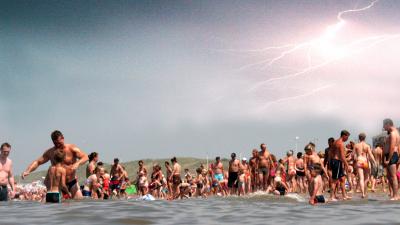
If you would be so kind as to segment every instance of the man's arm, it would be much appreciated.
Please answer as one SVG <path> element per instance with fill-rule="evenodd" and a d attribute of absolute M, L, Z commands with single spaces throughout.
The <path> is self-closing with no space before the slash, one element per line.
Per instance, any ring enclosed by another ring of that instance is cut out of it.
<path fill-rule="evenodd" d="M 85 164 L 88 160 L 88 155 L 78 148 L 79 147 L 73 146 L 72 149 L 76 157 L 80 159 L 79 160 L 75 162 L 72 168 L 75 170 L 78 169 L 79 166 Z"/>
<path fill-rule="evenodd" d="M 16 188 L 15 190 L 15 184 L 14 179 L 13 170 L 12 166 L 13 168 L 12 162 L 10 162 L 10 169 L 8 175 L 9 183 L 11 187 L 13 195 L 12 193 L 12 197 L 13 196 L 15 192 Z"/>
<path fill-rule="evenodd" d="M 23 180 L 26 176 L 27 176 L 32 172 L 36 170 L 40 165 L 44 164 L 50 160 L 49 155 L 49 153 L 47 153 L 51 150 L 47 150 L 43 155 L 36 160 L 31 163 L 28 167 L 22 174 L 21 176 Z"/>
<path fill-rule="evenodd" d="M 387 163 L 391 160 L 394 153 L 395 145 L 393 137 L 394 136 L 393 131 L 391 134 L 390 132 L 389 139 L 389 155 Z"/>
<path fill-rule="evenodd" d="M 66 185 L 66 171 L 63 167 L 61 175 L 61 190 L 65 193 L 69 195 L 71 198 L 71 193 L 69 191 L 67 186 Z"/>
<path fill-rule="evenodd" d="M 340 158 L 341 160 L 345 166 L 346 172 L 348 168 L 348 163 L 345 156 L 345 149 L 344 144 L 341 144 L 340 147 Z"/>
<path fill-rule="evenodd" d="M 368 151 L 367 149 L 368 153 L 368 154 L 370 158 L 370 160 L 374 163 L 372 164 L 376 165 L 376 161 L 375 157 L 372 153 L 371 147 L 368 146 Z"/>

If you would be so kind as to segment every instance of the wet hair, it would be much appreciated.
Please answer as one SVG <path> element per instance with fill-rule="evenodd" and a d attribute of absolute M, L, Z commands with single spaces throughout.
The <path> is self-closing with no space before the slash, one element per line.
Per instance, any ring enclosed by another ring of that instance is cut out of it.
<path fill-rule="evenodd" d="M 166 160 L 164 164 L 169 165 L 171 164 L 167 161 Z"/>
<path fill-rule="evenodd" d="M 302 152 L 298 152 L 297 154 L 297 158 L 300 159 L 302 156 Z"/>
<path fill-rule="evenodd" d="M 11 148 L 11 145 L 8 143 L 6 142 L 2 144 L 0 148 L 2 151 L 4 147 Z"/>
<path fill-rule="evenodd" d="M 51 138 L 54 142 L 55 141 L 60 137 L 64 137 L 62 133 L 58 130 L 56 130 L 52 132 L 51 134 Z"/>
<path fill-rule="evenodd" d="M 231 153 L 231 158 L 235 158 L 236 157 L 236 153 Z"/>
<path fill-rule="evenodd" d="M 215 158 L 217 162 L 218 161 L 220 160 L 220 156 L 218 156 Z"/>
<path fill-rule="evenodd" d="M 114 158 L 114 163 L 120 162 L 119 161 L 119 159 L 118 158 Z"/>
<path fill-rule="evenodd" d="M 138 164 L 143 164 L 143 162 L 144 161 L 140 160 L 139 159 Z"/>
<path fill-rule="evenodd" d="M 265 145 L 266 147 L 266 144 L 265 143 L 261 143 L 260 145 L 260 149 L 262 149 L 262 146 Z"/>
<path fill-rule="evenodd" d="M 359 135 L 359 139 L 360 141 L 364 141 L 366 138 L 366 134 L 364 133 L 360 133 Z"/>
<path fill-rule="evenodd" d="M 104 164 L 104 163 L 100 161 L 100 162 L 97 163 L 97 166 L 103 166 Z"/>
<path fill-rule="evenodd" d="M 340 135 L 341 137 L 344 136 L 350 136 L 350 133 L 346 130 L 342 130 Z"/>
<path fill-rule="evenodd" d="M 394 124 L 392 119 L 388 118 L 387 118 L 383 120 L 383 125 L 385 126 L 386 125 L 393 126 Z"/>
<path fill-rule="evenodd" d="M 201 174 L 203 170 L 201 169 L 203 168 L 197 168 L 196 171 L 198 174 Z"/>
<path fill-rule="evenodd" d="M 171 160 L 171 162 L 177 162 L 176 156 L 175 158 L 174 156 Z"/>
<path fill-rule="evenodd" d="M 54 160 L 56 163 L 60 163 L 63 162 L 64 159 L 66 154 L 65 155 L 65 151 L 61 149 L 57 149 L 54 154 Z"/>
<path fill-rule="evenodd" d="M 89 154 L 91 155 L 88 156 L 89 160 L 89 162 L 93 161 L 96 156 L 97 158 L 98 154 L 97 152 L 93 152 Z"/>
<path fill-rule="evenodd" d="M 332 143 L 336 140 L 332 137 L 331 137 L 328 139 L 328 143 Z"/>

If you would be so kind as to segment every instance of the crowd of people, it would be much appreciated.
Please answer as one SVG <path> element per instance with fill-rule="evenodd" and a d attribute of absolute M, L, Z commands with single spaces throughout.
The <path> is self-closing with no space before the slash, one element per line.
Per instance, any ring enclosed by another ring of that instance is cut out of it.
<path fill-rule="evenodd" d="M 339 139 L 329 138 L 327 148 L 323 151 L 317 152 L 315 144 L 311 142 L 305 146 L 304 151 L 298 152 L 288 151 L 285 157 L 278 160 L 276 156 L 270 153 L 265 143 L 261 144 L 259 149 L 253 149 L 250 158 L 238 158 L 236 154 L 232 152 L 230 161 L 225 166 L 219 156 L 209 165 L 202 164 L 192 172 L 186 167 L 183 171 L 176 157 L 164 163 L 164 173 L 161 165 L 154 164 L 149 171 L 143 161 L 138 161 L 138 171 L 133 171 L 135 179 L 130 181 L 127 170 L 116 157 L 109 172 L 100 160 L 97 151 L 87 155 L 74 145 L 65 143 L 63 134 L 59 131 L 54 131 L 51 135 L 54 146 L 46 151 L 36 160 L 31 163 L 21 175 L 23 179 L 43 164 L 50 160 L 51 164 L 44 182 L 45 188 L 38 188 L 23 192 L 21 188 L 16 187 L 12 170 L 12 162 L 8 157 L 12 146 L 7 143 L 1 144 L 0 167 L 0 200 L 5 201 L 9 198 L 17 198 L 25 200 L 35 200 L 42 199 L 48 202 L 58 203 L 65 199 L 80 199 L 84 198 L 103 199 L 124 199 L 133 197 L 126 191 L 134 185 L 137 196 L 151 195 L 155 198 L 170 200 L 197 197 L 206 198 L 210 196 L 223 196 L 236 195 L 240 196 L 259 191 L 283 196 L 289 193 L 308 194 L 310 204 L 324 203 L 330 201 L 347 200 L 357 193 L 363 198 L 368 197 L 368 191 L 376 192 L 380 186 L 380 191 L 388 192 L 390 200 L 399 200 L 398 193 L 398 183 L 400 179 L 399 163 L 400 137 L 399 132 L 391 119 L 385 119 L 382 124 L 388 135 L 384 142 L 378 143 L 372 147 L 366 142 L 366 133 L 359 133 L 357 142 L 349 141 L 350 133 L 345 130 L 341 131 Z M 86 164 L 86 181 L 79 187 L 76 173 L 77 167 Z M 26 195 L 32 192 L 36 193 L 34 197 Z M 328 194 L 330 199 L 324 199 Z"/>

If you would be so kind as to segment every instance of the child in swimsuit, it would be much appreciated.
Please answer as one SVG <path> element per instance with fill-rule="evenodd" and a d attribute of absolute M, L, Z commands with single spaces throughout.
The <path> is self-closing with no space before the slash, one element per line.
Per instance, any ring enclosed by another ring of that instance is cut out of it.
<path fill-rule="evenodd" d="M 314 164 L 313 169 L 312 171 L 311 169 L 311 176 L 312 178 L 310 184 L 309 190 L 310 198 L 309 202 L 311 205 L 315 205 L 317 203 L 324 203 L 326 202 L 324 196 L 322 195 L 323 189 L 323 183 L 321 175 L 322 167 L 320 164 Z"/>
<path fill-rule="evenodd" d="M 66 179 L 66 170 L 61 164 L 64 160 L 65 156 L 65 152 L 59 149 L 55 151 L 54 157 L 55 165 L 50 167 L 48 171 L 48 175 L 50 183 L 50 187 L 46 195 L 46 202 L 49 203 L 61 203 L 61 197 L 60 188 L 69 198 L 71 197 L 71 193 L 69 191 L 65 181 Z"/>
<path fill-rule="evenodd" d="M 243 170 L 241 170 L 243 169 L 239 170 L 239 174 L 237 182 L 237 186 L 239 190 L 239 196 L 241 195 L 245 195 L 245 174 Z"/>

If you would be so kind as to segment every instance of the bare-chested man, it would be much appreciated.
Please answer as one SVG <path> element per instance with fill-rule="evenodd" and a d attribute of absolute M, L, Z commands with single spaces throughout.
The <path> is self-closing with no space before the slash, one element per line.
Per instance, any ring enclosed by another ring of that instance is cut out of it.
<path fill-rule="evenodd" d="M 119 162 L 119 160 L 120 159 L 116 158 L 114 159 L 114 163 L 111 168 L 110 173 L 111 177 L 110 186 L 112 195 L 115 195 L 119 196 L 120 189 L 123 176 L 124 170 L 122 166 Z"/>
<path fill-rule="evenodd" d="M 391 199 L 389 200 L 397 200 L 399 199 L 398 194 L 398 180 L 396 175 L 397 171 L 397 165 L 399 161 L 400 136 L 398 131 L 393 122 L 391 119 L 385 119 L 383 122 L 383 127 L 388 133 L 388 135 L 385 148 L 387 149 L 385 153 L 385 164 L 387 168 L 388 174 L 388 179 L 391 191 Z"/>
<path fill-rule="evenodd" d="M 215 163 L 211 164 L 212 185 L 213 186 L 218 188 L 223 192 L 222 188 L 224 180 L 224 166 L 221 161 L 221 159 L 218 155 L 215 159 Z"/>
<path fill-rule="evenodd" d="M 256 191 L 257 188 L 259 184 L 258 179 L 258 151 L 257 149 L 253 149 L 252 152 L 252 156 L 249 160 L 249 164 L 251 173 L 251 187 L 253 192 Z"/>
<path fill-rule="evenodd" d="M 44 164 L 50 160 L 52 166 L 55 166 L 54 155 L 55 151 L 58 149 L 64 150 L 66 155 L 63 162 L 63 166 L 66 170 L 66 180 L 67 186 L 72 195 L 73 198 L 78 199 L 82 199 L 82 194 L 77 180 L 76 171 L 80 165 L 85 164 L 88 160 L 88 156 L 76 146 L 72 144 L 67 144 L 65 143 L 63 134 L 57 130 L 51 133 L 51 138 L 55 146 L 45 151 L 43 155 L 36 160 L 32 162 L 26 170 L 26 171 L 21 174 L 23 179 L 38 168 L 40 165 Z M 49 178 L 50 177 L 46 176 L 45 183 L 48 189 L 49 187 Z"/>
<path fill-rule="evenodd" d="M 8 201 L 8 189 L 7 185 L 10 184 L 12 190 L 11 195 L 11 197 L 14 197 L 15 191 L 15 185 L 12 166 L 12 160 L 7 157 L 9 156 L 11 149 L 11 145 L 8 143 L 3 143 L 0 148 L 0 197 L 0 201 Z"/>
<path fill-rule="evenodd" d="M 384 173 L 384 169 L 383 164 L 384 166 L 384 161 L 382 145 L 381 143 L 377 143 L 375 146 L 374 150 L 373 148 L 373 153 L 376 163 L 372 171 L 372 184 L 371 191 L 374 192 L 376 191 L 376 184 L 378 179 L 381 179 L 382 188 L 383 192 L 386 192 L 385 181 L 384 176 L 383 178 Z"/>
<path fill-rule="evenodd" d="M 272 162 L 271 161 L 271 157 L 266 145 L 267 144 L 262 143 L 260 146 L 261 150 L 258 155 L 258 164 L 259 182 L 259 186 L 260 184 L 262 190 L 266 191 L 268 187 L 268 183 L 270 172 Z"/>
<path fill-rule="evenodd" d="M 322 160 L 318 155 L 315 150 L 315 144 L 310 142 L 310 143 L 306 145 L 304 150 L 305 150 L 304 160 L 305 168 L 304 166 L 305 174 L 306 176 L 308 181 L 311 181 L 312 177 L 311 176 L 311 172 L 313 169 L 315 164 L 318 164 L 323 165 L 323 161 Z M 322 170 L 326 175 L 327 173 L 324 167 L 322 167 Z"/>
<path fill-rule="evenodd" d="M 342 192 L 343 199 L 345 200 L 349 199 L 346 192 L 345 185 L 345 171 L 347 171 L 349 167 L 346 159 L 345 152 L 345 143 L 348 139 L 350 135 L 349 131 L 343 130 L 341 133 L 340 138 L 334 142 L 333 147 L 329 152 L 330 166 L 332 170 L 331 191 L 331 201 L 337 201 L 335 194 L 335 188 L 339 183 L 341 188 Z"/>
<path fill-rule="evenodd" d="M 178 163 L 176 157 L 171 158 L 171 162 L 173 166 L 173 170 L 170 178 L 168 179 L 172 180 L 172 184 L 173 194 L 172 192 L 173 199 L 178 198 L 180 194 L 179 187 L 179 186 L 182 182 L 181 175 L 181 167 Z"/>
<path fill-rule="evenodd" d="M 370 179 L 370 171 L 371 173 L 370 164 L 375 166 L 375 160 L 371 150 L 370 146 L 365 142 L 366 136 L 364 133 L 360 133 L 362 134 L 359 134 L 359 143 L 355 144 L 354 148 L 355 150 L 355 159 L 357 171 L 357 175 L 359 179 L 359 184 L 361 189 L 362 197 L 363 198 L 367 197 L 366 196 L 367 189 L 367 185 Z"/>
<path fill-rule="evenodd" d="M 228 187 L 231 195 L 232 194 L 237 194 L 237 184 L 238 174 L 240 167 L 240 162 L 237 158 L 236 160 L 236 154 L 234 153 L 231 154 L 231 160 L 229 161 L 229 165 L 228 172 L 229 170 L 228 179 Z"/>

